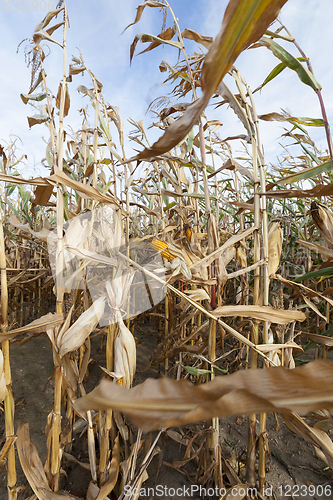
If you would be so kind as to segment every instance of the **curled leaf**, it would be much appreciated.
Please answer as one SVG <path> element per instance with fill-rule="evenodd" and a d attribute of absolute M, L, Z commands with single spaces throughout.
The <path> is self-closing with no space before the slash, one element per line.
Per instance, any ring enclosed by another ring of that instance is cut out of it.
<path fill-rule="evenodd" d="M 326 360 L 317 360 L 291 370 L 280 367 L 267 368 L 263 376 L 262 370 L 245 370 L 224 376 L 217 376 L 214 380 L 203 385 L 194 386 L 185 380 L 176 381 L 168 378 L 150 379 L 131 389 L 126 389 L 105 379 L 89 394 L 75 401 L 75 407 L 80 413 L 92 409 L 112 409 L 121 411 L 128 415 L 137 426 L 146 431 L 187 424 L 223 416 L 267 412 L 283 412 L 295 411 L 303 414 L 320 409 L 333 409 L 333 364 Z"/>
<path fill-rule="evenodd" d="M 71 327 L 66 330 L 61 329 L 58 335 L 55 336 L 55 342 L 59 352 L 60 357 L 64 356 L 67 352 L 71 352 L 79 348 L 94 329 L 103 315 L 105 306 L 105 297 L 100 297 L 85 311 Z"/>

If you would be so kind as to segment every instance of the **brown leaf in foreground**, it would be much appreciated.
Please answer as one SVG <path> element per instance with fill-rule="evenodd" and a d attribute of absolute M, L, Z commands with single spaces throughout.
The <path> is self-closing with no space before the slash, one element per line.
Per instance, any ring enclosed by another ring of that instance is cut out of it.
<path fill-rule="evenodd" d="M 202 97 L 189 106 L 183 116 L 168 127 L 164 134 L 151 148 L 147 148 L 132 159 L 142 160 L 155 157 L 169 151 L 181 141 L 191 129 L 196 122 L 208 103 L 209 99 L 240 53 L 259 39 L 263 35 L 270 24 L 277 16 L 281 8 L 288 0 L 230 0 L 224 15 L 221 29 L 205 58 L 201 78 L 201 84 L 203 92 Z"/>
<path fill-rule="evenodd" d="M 36 449 L 32 442 L 30 441 L 29 430 L 29 424 L 20 424 L 17 431 L 17 448 L 20 461 L 23 471 L 32 489 L 39 500 L 76 500 L 76 498 L 69 494 L 52 492 L 49 486 L 40 458 Z"/>
<path fill-rule="evenodd" d="M 178 381 L 166 378 L 156 380 L 148 379 L 143 383 L 131 389 L 126 389 L 105 379 L 89 394 L 74 403 L 76 409 L 81 413 L 91 409 L 112 409 L 124 412 L 131 418 L 135 425 L 146 431 L 192 423 L 218 417 L 253 413 L 294 411 L 303 414 L 320 409 L 333 409 L 333 364 L 326 360 L 317 360 L 291 370 L 280 367 L 269 368 L 262 370 L 245 370 L 226 376 L 218 376 L 212 381 L 202 385 L 194 386 L 184 380 Z"/>

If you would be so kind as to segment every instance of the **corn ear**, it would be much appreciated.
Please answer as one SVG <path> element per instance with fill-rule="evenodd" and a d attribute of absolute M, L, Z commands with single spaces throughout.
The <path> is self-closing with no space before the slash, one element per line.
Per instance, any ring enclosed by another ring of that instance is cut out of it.
<path fill-rule="evenodd" d="M 119 323 L 119 331 L 114 343 L 114 372 L 123 374 L 123 385 L 128 388 L 129 388 L 133 380 L 136 368 L 136 346 L 133 335 L 131 333 L 125 325 L 122 319 L 120 312 L 117 311 L 116 318 Z"/>
<path fill-rule="evenodd" d="M 61 330 L 59 335 L 55 337 L 55 343 L 61 358 L 68 352 L 71 352 L 79 348 L 94 329 L 104 314 L 105 304 L 105 297 L 100 297 L 82 314 L 74 324 L 63 333 Z"/>
<path fill-rule="evenodd" d="M 168 249 L 168 244 L 156 238 L 154 238 L 151 243 L 151 245 L 153 249 L 161 253 L 161 254 L 164 258 L 170 262 L 176 258 L 174 255 L 172 255 Z"/>
<path fill-rule="evenodd" d="M 325 206 L 315 201 L 311 202 L 311 208 L 310 210 L 312 218 L 315 224 L 318 228 L 320 232 L 329 246 L 329 248 L 333 248 L 333 217 Z"/>
<path fill-rule="evenodd" d="M 280 222 L 276 221 L 270 224 L 268 231 L 268 258 L 269 276 L 275 274 L 278 269 L 280 262 L 280 258 L 282 249 L 283 237 L 283 232 L 281 227 Z"/>

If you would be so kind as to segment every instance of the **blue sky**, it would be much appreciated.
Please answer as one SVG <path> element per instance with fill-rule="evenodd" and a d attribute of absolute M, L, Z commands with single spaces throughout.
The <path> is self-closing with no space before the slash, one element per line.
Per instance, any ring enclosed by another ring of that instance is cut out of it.
<path fill-rule="evenodd" d="M 98 0 L 94 2 L 68 0 L 67 5 L 70 21 L 70 28 L 68 32 L 68 64 L 72 54 L 78 56 L 77 46 L 81 50 L 86 64 L 103 84 L 104 99 L 111 104 L 119 107 L 127 134 L 132 128 L 127 119 L 143 120 L 151 143 L 155 141 L 160 133 L 148 128 L 154 119 L 154 115 L 145 113 L 149 104 L 157 96 L 169 94 L 171 88 L 162 85 L 165 74 L 160 73 L 158 67 L 163 58 L 173 65 L 178 61 L 178 50 L 170 47 L 159 47 L 153 51 L 134 57 L 131 66 L 129 62 L 129 47 L 136 33 L 160 34 L 162 25 L 162 15 L 159 9 L 146 8 L 140 22 L 121 34 L 125 27 L 134 20 L 138 1 Z M 31 175 L 46 175 L 40 163 L 45 154 L 45 143 L 42 137 L 48 138 L 48 129 L 43 125 L 36 125 L 29 131 L 27 117 L 36 111 L 21 101 L 20 94 L 29 92 L 30 71 L 24 62 L 24 41 L 17 55 L 16 50 L 22 39 L 31 37 L 37 24 L 42 20 L 46 12 L 41 10 L 46 2 L 26 0 L 27 11 L 16 11 L 16 0 L 12 11 L 8 0 L 1 3 L 0 27 L 2 38 L 0 46 L 1 73 L 0 80 L 1 109 L 0 116 L 0 143 L 4 145 L 17 136 L 17 155 L 28 154 L 28 160 L 18 168 L 23 173 Z M 329 119 L 333 122 L 333 70 L 331 62 L 333 4 L 332 0 L 289 0 L 282 10 L 281 18 L 311 60 L 316 77 L 323 88 L 323 95 Z M 285 109 L 295 116 L 321 117 L 317 97 L 311 88 L 307 87 L 299 81 L 295 73 L 287 69 L 259 93 L 255 94 L 257 112 L 262 114 Z M 191 28 L 203 34 L 214 37 L 219 31 L 227 1 L 207 0 L 169 0 L 182 28 Z M 265 47 L 244 52 L 235 63 L 253 90 L 259 86 L 272 69 L 279 62 Z M 279 137 L 283 131 L 283 124 L 261 122 L 261 136 L 268 162 L 274 163 L 277 156 L 283 153 Z M 70 86 L 71 110 L 64 127 L 80 130 L 81 118 L 77 110 L 89 102 L 75 91 L 80 84 L 90 86 L 88 77 L 75 76 Z M 62 73 L 62 49 L 52 44 L 50 54 L 45 63 L 49 87 L 55 95 Z M 213 113 L 211 104 L 207 111 L 224 124 L 220 131 L 221 138 L 243 132 L 241 125 L 226 106 Z M 313 129 L 308 130 L 319 147 L 326 148 L 324 129 Z M 196 51 L 198 46 L 190 41 L 186 44 L 188 52 Z M 131 143 L 126 143 L 126 151 L 128 158 L 134 154 Z M 298 56 L 291 44 L 284 46 Z M 147 46 L 138 44 L 137 53 Z M 172 18 L 168 17 L 167 27 L 171 25 Z M 117 134 L 115 128 L 113 132 L 116 143 Z M 236 144 L 235 157 L 240 149 Z M 93 121 L 93 113 L 90 106 L 90 116 Z M 301 153 L 294 148 L 297 155 Z"/>

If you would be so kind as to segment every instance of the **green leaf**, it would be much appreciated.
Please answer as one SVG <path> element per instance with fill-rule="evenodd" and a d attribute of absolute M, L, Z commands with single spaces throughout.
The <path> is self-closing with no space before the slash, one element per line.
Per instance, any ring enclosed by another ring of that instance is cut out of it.
<path fill-rule="evenodd" d="M 293 280 L 296 282 L 300 282 L 305 280 L 306 279 L 311 279 L 319 277 L 324 277 L 328 278 L 329 277 L 333 277 L 333 267 L 329 267 L 327 268 L 322 269 L 315 271 L 313 271 L 304 275 L 300 276 L 299 276 Z"/>
<path fill-rule="evenodd" d="M 8 189 L 7 193 L 9 197 L 11 194 L 12 194 L 16 187 L 15 185 L 10 185 L 9 187 L 8 185 Z"/>
<path fill-rule="evenodd" d="M 272 80 L 286 68 L 286 65 L 283 63 L 279 63 L 270 73 L 266 78 L 263 83 L 259 88 L 261 88 L 271 81 Z"/>
<path fill-rule="evenodd" d="M 196 375 L 198 376 L 204 374 L 210 374 L 211 372 L 211 370 L 195 368 L 190 366 L 182 365 L 182 366 L 186 371 L 192 375 Z"/>
<path fill-rule="evenodd" d="M 190 154 L 191 152 L 193 147 L 194 137 L 194 132 L 193 128 L 192 128 L 188 135 L 188 142 L 187 149 Z"/>
<path fill-rule="evenodd" d="M 165 211 L 169 210 L 178 204 L 176 202 L 172 202 L 170 203 L 169 204 L 165 206 L 163 210 Z"/>
<path fill-rule="evenodd" d="M 310 178 L 314 177 L 332 169 L 332 165 L 330 161 L 329 161 L 316 166 L 311 168 L 305 169 L 297 173 L 281 179 L 280 178 L 279 183 L 284 184 L 289 184 Z"/>
<path fill-rule="evenodd" d="M 309 155 L 312 160 L 319 165 L 320 163 L 320 161 L 317 156 L 313 153 L 307 148 L 306 148 L 302 142 L 298 140 L 299 141 L 297 141 L 305 152 L 305 153 Z"/>
<path fill-rule="evenodd" d="M 106 125 L 102 115 L 100 111 L 99 112 L 98 114 L 100 126 L 103 131 L 110 142 L 112 139 L 110 132 L 107 126 Z"/>
<path fill-rule="evenodd" d="M 224 374 L 227 374 L 228 373 L 228 369 L 222 369 L 215 365 L 212 365 L 214 369 L 216 369 Z"/>
<path fill-rule="evenodd" d="M 316 81 L 315 77 L 307 68 L 302 65 L 300 61 L 288 52 L 281 46 L 271 39 L 264 37 L 262 39 L 263 44 L 272 51 L 274 55 L 278 58 L 288 67 L 296 72 L 303 83 L 311 87 L 316 91 L 321 89 L 321 85 Z"/>
<path fill-rule="evenodd" d="M 265 34 L 268 36 L 275 38 L 279 38 L 284 40 L 287 41 L 293 42 L 294 40 L 294 38 L 290 36 L 286 35 L 282 35 L 279 33 L 273 32 L 269 30 L 267 30 Z"/>
<path fill-rule="evenodd" d="M 325 126 L 325 123 L 323 119 L 316 119 L 305 117 L 290 117 L 286 120 L 294 124 L 293 122 L 294 122 L 308 126 L 312 126 L 319 127 Z"/>
<path fill-rule="evenodd" d="M 7 199 L 7 204 L 9 207 L 19 220 L 21 220 L 21 218 L 18 212 L 15 208 L 10 201 L 10 200 Z"/>
<path fill-rule="evenodd" d="M 47 94 L 45 93 L 35 94 L 22 94 L 21 92 L 20 96 L 25 105 L 26 104 L 27 104 L 29 100 L 38 101 L 38 102 L 41 101 L 47 97 Z"/>

